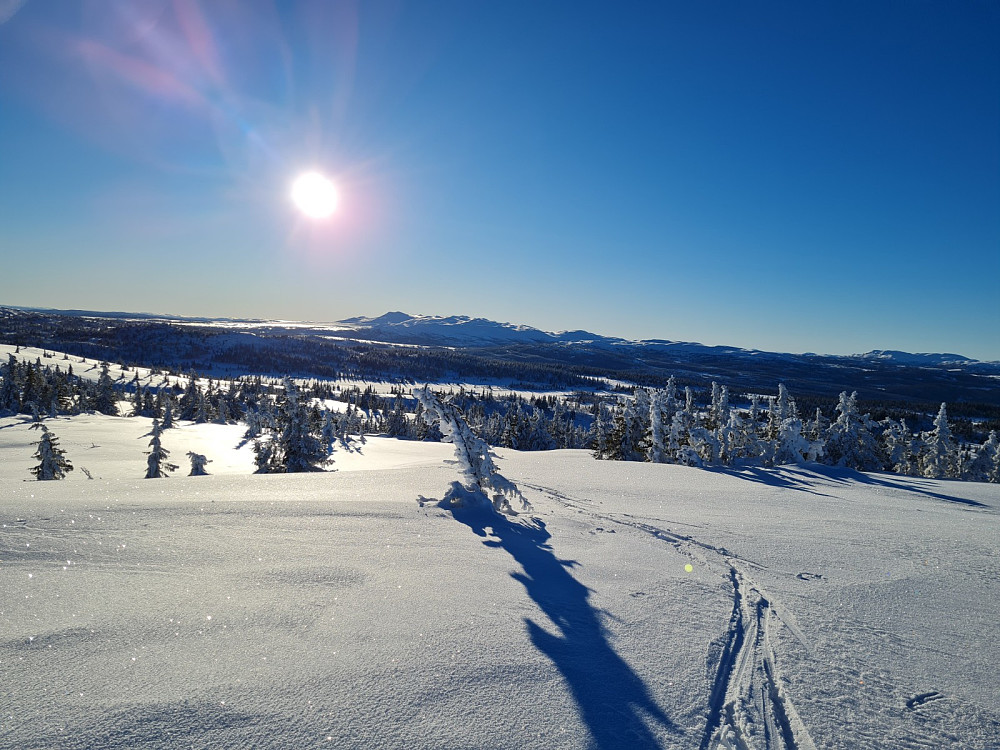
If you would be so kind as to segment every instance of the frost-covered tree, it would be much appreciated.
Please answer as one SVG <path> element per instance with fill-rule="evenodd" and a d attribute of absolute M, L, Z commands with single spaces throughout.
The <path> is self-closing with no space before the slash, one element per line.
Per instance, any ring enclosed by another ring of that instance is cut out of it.
<path fill-rule="evenodd" d="M 595 458 L 602 459 L 608 458 L 608 437 L 611 427 L 606 416 L 606 411 L 601 400 L 595 401 L 594 420 L 591 432 L 591 447 Z"/>
<path fill-rule="evenodd" d="M 30 469 L 31 473 L 39 480 L 59 480 L 64 478 L 68 472 L 74 469 L 65 456 L 65 451 L 59 447 L 58 440 L 43 423 L 39 422 L 32 425 L 31 429 L 41 428 L 42 436 L 36 444 L 38 448 L 33 456 L 40 461 L 38 465 Z"/>
<path fill-rule="evenodd" d="M 821 408 L 817 407 L 815 413 L 814 418 L 808 422 L 805 433 L 806 437 L 812 442 L 821 444 L 825 442 L 825 436 L 828 424 L 826 419 L 823 416 Z"/>
<path fill-rule="evenodd" d="M 671 421 L 669 437 L 669 447 L 668 454 L 672 453 L 672 460 L 683 465 L 698 466 L 702 465 L 702 458 L 695 444 L 701 444 L 699 429 L 696 423 L 696 416 L 694 404 L 693 393 L 690 387 L 685 387 L 685 406 L 676 411 Z M 694 431 L 694 439 L 691 438 Z"/>
<path fill-rule="evenodd" d="M 406 415 L 404 407 L 404 402 L 401 396 L 397 395 L 394 400 L 392 410 L 387 413 L 385 425 L 385 431 L 389 436 L 396 437 L 409 437 L 410 428 Z"/>
<path fill-rule="evenodd" d="M 887 468 L 894 472 L 902 474 L 915 474 L 916 457 L 913 453 L 913 437 L 902 420 L 897 421 L 891 418 L 887 418 L 880 423 L 882 430 L 881 439 L 882 451 L 887 463 Z"/>
<path fill-rule="evenodd" d="M 18 383 L 19 366 L 17 360 L 13 354 L 8 354 L 8 362 L 0 367 L 0 415 L 7 413 L 17 413 L 20 409 L 20 389 Z"/>
<path fill-rule="evenodd" d="M 547 425 L 543 412 L 537 408 L 533 408 L 532 412 L 527 421 L 527 431 L 526 444 L 523 449 L 533 451 L 551 450 L 556 448 L 556 443 L 549 431 Z"/>
<path fill-rule="evenodd" d="M 667 453 L 666 442 L 667 430 L 665 426 L 665 413 L 666 391 L 656 390 L 651 393 L 649 401 L 650 406 L 649 425 L 649 433 L 646 440 L 646 460 L 655 463 L 663 463 L 667 461 Z"/>
<path fill-rule="evenodd" d="M 439 428 L 445 441 L 454 445 L 465 492 L 461 494 L 452 490 L 443 498 L 446 504 L 457 507 L 463 505 L 468 500 L 482 499 L 481 504 L 499 512 L 513 512 L 511 502 L 517 501 L 520 510 L 529 511 L 531 506 L 515 484 L 500 475 L 492 461 L 489 445 L 473 434 L 462 414 L 453 403 L 444 403 L 426 387 L 414 393 L 423 407 L 422 417 Z"/>
<path fill-rule="evenodd" d="M 880 448 L 876 436 L 872 433 L 875 425 L 868 414 L 861 415 L 857 406 L 857 393 L 853 392 L 850 396 L 845 392 L 841 392 L 837 409 L 838 417 L 828 428 L 825 449 L 827 460 L 832 464 L 862 471 L 877 471 L 882 469 L 884 464 Z"/>
<path fill-rule="evenodd" d="M 611 427 L 607 440 L 606 458 L 611 460 L 630 461 L 643 460 L 640 442 L 641 428 L 636 412 L 634 403 L 631 399 L 623 398 L 616 407 Z"/>
<path fill-rule="evenodd" d="M 146 452 L 147 458 L 147 470 L 145 478 L 166 478 L 170 472 L 177 470 L 178 466 L 169 462 L 169 451 L 162 446 L 161 441 L 162 428 L 158 420 L 154 419 L 152 425 L 152 437 L 149 443 L 151 450 Z"/>
<path fill-rule="evenodd" d="M 988 438 L 978 449 L 975 456 L 971 462 L 967 474 L 967 478 L 973 481 L 1000 483 L 1000 437 L 995 430 L 990 432 Z"/>
<path fill-rule="evenodd" d="M 101 362 L 101 371 L 97 381 L 96 390 L 92 404 L 94 409 L 101 413 L 118 417 L 117 396 L 114 389 L 114 384 L 110 376 L 108 362 Z"/>
<path fill-rule="evenodd" d="M 339 432 L 339 428 L 338 421 L 333 418 L 333 414 L 330 409 L 324 410 L 323 419 L 320 431 L 322 442 L 326 448 L 328 455 L 333 453 L 335 443 L 338 438 Z"/>
<path fill-rule="evenodd" d="M 923 448 L 920 455 L 921 474 L 925 477 L 932 478 L 958 478 L 960 474 L 958 448 L 953 438 L 947 418 L 946 404 L 942 403 L 933 423 L 935 428 L 931 431 L 923 434 Z"/>
<path fill-rule="evenodd" d="M 212 461 L 203 455 L 190 451 L 187 454 L 190 461 L 190 469 L 189 476 L 202 476 L 207 475 L 206 465 Z"/>
<path fill-rule="evenodd" d="M 162 407 L 163 413 L 161 427 L 164 429 L 174 428 L 175 424 L 174 401 L 169 392 L 161 390 L 162 396 Z"/>
<path fill-rule="evenodd" d="M 179 414 L 179 418 L 183 420 L 194 420 L 196 416 L 198 408 L 200 390 L 197 384 L 197 375 L 192 371 L 188 376 L 188 381 L 186 386 L 177 403 Z"/>
<path fill-rule="evenodd" d="M 283 390 L 276 413 L 276 431 L 265 448 L 261 439 L 256 442 L 255 449 L 258 471 L 265 472 L 291 473 L 317 471 L 332 463 L 328 446 L 324 444 L 318 432 L 313 430 L 310 418 L 310 407 L 301 401 L 297 386 L 290 378 L 285 378 Z"/>

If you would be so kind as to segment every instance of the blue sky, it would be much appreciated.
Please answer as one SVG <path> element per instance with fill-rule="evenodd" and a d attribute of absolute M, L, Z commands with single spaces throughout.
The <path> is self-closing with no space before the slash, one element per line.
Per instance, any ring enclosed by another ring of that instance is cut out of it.
<path fill-rule="evenodd" d="M 1000 8 L 993 2 L 672 3 L 508 2 L 247 2 L 87 0 L 76 2 L 0 1 L 0 304 L 224 316 L 325 320 L 390 311 L 481 316 L 554 330 L 577 328 L 633 338 L 663 338 L 795 352 L 855 353 L 877 348 L 953 352 L 1000 361 Z M 342 199 L 336 215 L 321 223 L 298 214 L 288 198 L 292 178 L 313 168 L 336 180 Z"/>

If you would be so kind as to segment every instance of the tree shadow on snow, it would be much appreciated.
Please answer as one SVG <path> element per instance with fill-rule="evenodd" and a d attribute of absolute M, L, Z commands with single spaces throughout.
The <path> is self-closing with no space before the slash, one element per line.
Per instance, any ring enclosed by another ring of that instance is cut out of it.
<path fill-rule="evenodd" d="M 805 476 L 797 476 L 796 472 L 788 471 L 787 467 L 771 468 L 749 466 L 745 467 L 704 467 L 708 471 L 779 488 L 796 490 L 823 497 L 831 496 L 817 491 L 815 477 Z"/>
<path fill-rule="evenodd" d="M 989 508 L 989 506 L 974 500 L 933 491 L 929 488 L 932 482 L 938 482 L 943 480 L 933 480 L 916 477 L 906 477 L 906 481 L 895 481 L 889 477 L 897 475 L 879 473 L 863 473 L 853 469 L 815 464 L 810 464 L 807 469 L 799 470 L 804 475 L 818 475 L 833 482 L 844 483 L 855 483 L 891 489 L 901 490 L 948 502 L 979 508 Z"/>
<path fill-rule="evenodd" d="M 932 480 L 906 476 L 906 481 L 893 481 L 889 475 L 878 473 L 865 473 L 852 469 L 813 463 L 797 466 L 791 465 L 771 468 L 753 467 L 729 468 L 709 467 L 709 471 L 781 488 L 798 490 L 824 497 L 831 497 L 814 489 L 820 481 L 844 485 L 852 483 L 905 491 L 948 502 L 979 508 L 989 508 L 989 506 L 972 499 L 949 495 L 928 489 Z"/>
<path fill-rule="evenodd" d="M 548 543 L 551 536 L 542 521 L 536 519 L 533 525 L 513 522 L 484 508 L 452 507 L 454 518 L 466 525 L 490 547 L 503 549 L 522 566 L 523 571 L 511 575 L 525 587 L 528 594 L 558 628 L 560 634 L 553 634 L 529 618 L 524 619 L 532 643 L 554 663 L 565 679 L 596 747 L 602 750 L 621 748 L 657 748 L 662 747 L 647 724 L 658 724 L 675 734 L 683 733 L 656 703 L 642 680 L 614 650 L 601 624 L 598 611 L 589 604 L 590 591 L 570 574 L 570 569 L 577 563 L 557 558 Z"/>

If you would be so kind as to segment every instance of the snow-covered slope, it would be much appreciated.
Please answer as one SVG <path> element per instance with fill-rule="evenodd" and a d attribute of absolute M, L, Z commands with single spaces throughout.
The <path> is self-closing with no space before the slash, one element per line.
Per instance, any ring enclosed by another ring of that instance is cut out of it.
<path fill-rule="evenodd" d="M 457 477 L 448 446 L 369 438 L 357 453 L 335 453 L 337 473 L 251 476 L 234 427 L 188 424 L 163 434 L 174 459 L 196 444 L 213 459 L 214 476 L 141 480 L 148 420 L 90 416 L 49 422 L 75 465 L 99 467 L 92 482 L 77 470 L 62 482 L 27 481 L 33 439 L 23 418 L 0 418 L 0 748 L 467 748 L 996 748 L 1000 743 L 1000 672 L 993 648 L 1000 638 L 995 609 L 1000 597 L 1000 487 L 801 467 L 741 472 L 594 461 L 587 452 L 499 453 L 498 466 L 534 504 L 533 514 L 507 519 L 451 514 L 434 505 Z"/>

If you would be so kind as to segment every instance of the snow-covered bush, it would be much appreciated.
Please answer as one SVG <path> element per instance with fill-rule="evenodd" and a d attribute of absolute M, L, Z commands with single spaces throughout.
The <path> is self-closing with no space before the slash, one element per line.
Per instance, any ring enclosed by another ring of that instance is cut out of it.
<path fill-rule="evenodd" d="M 187 454 L 191 466 L 189 476 L 202 476 L 207 475 L 206 465 L 212 461 L 203 455 L 190 451 Z"/>

